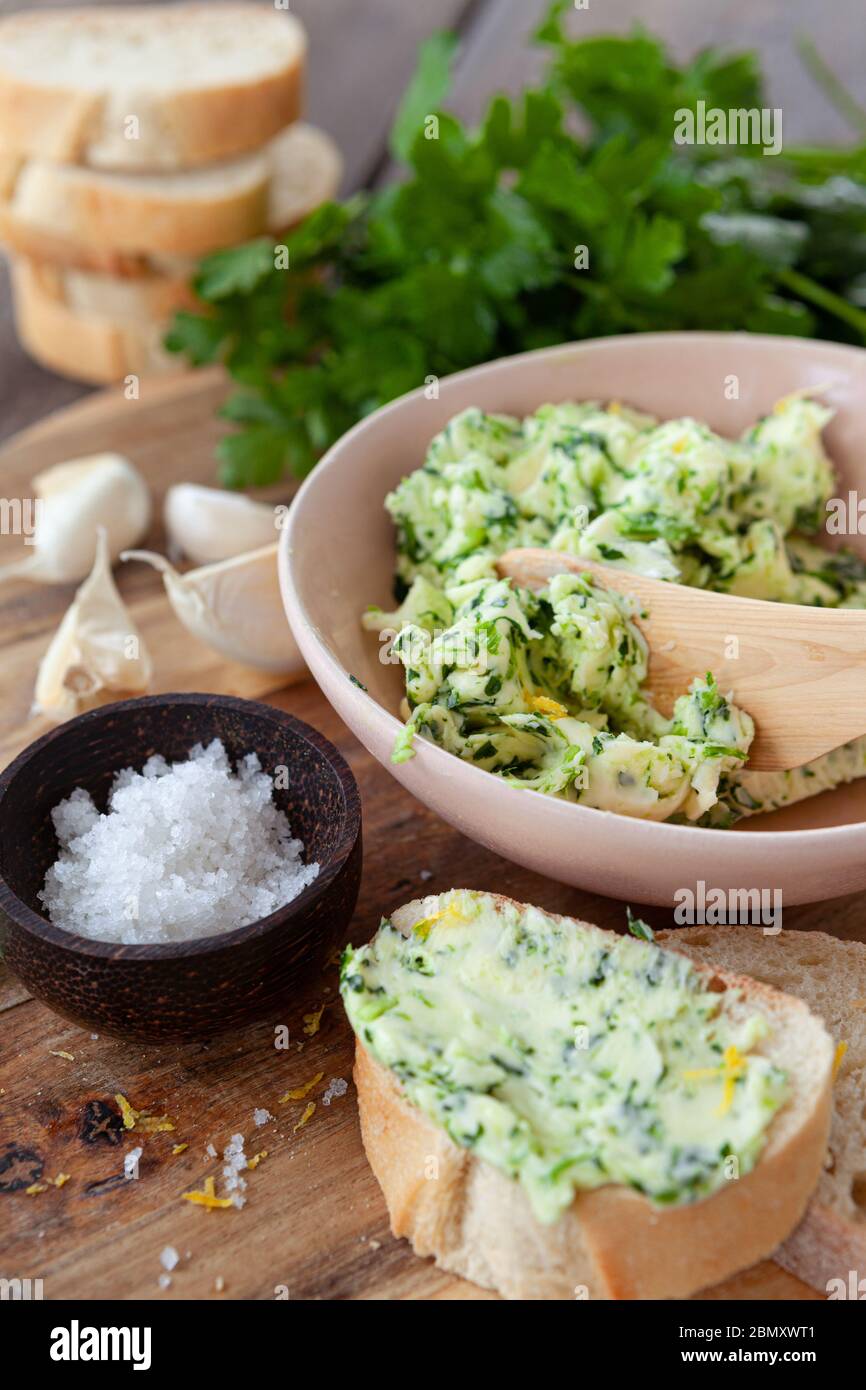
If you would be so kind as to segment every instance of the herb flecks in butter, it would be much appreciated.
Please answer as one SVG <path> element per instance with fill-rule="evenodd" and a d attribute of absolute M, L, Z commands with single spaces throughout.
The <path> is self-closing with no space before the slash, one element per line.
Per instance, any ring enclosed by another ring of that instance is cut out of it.
<path fill-rule="evenodd" d="M 626 1184 L 660 1205 L 684 1203 L 712 1194 L 729 1178 L 729 1159 L 736 1158 L 738 1174 L 749 1172 L 763 1148 L 769 1124 L 786 1097 L 786 1075 L 756 1049 L 770 1031 L 764 1015 L 755 1012 L 733 1022 L 689 960 L 632 937 L 617 939 L 552 919 L 538 909 L 497 908 L 490 897 L 465 891 L 451 894 L 444 911 L 427 912 L 423 930 L 404 935 L 386 921 L 369 945 L 345 954 L 340 988 L 353 1029 L 371 1054 L 397 1077 L 407 1098 L 461 1145 L 522 1184 L 539 1220 L 552 1222 L 568 1207 L 576 1191 L 609 1183 Z"/>
<path fill-rule="evenodd" d="M 866 564 L 848 552 L 831 553 L 814 542 L 836 484 L 820 435 L 831 413 L 813 400 L 792 394 L 735 442 L 690 419 L 660 422 L 625 407 L 588 402 L 544 406 L 524 420 L 469 409 L 456 416 L 432 442 L 424 462 L 385 501 L 397 527 L 397 611 L 367 610 L 363 623 L 370 631 L 396 630 L 390 649 L 404 668 L 409 719 L 394 748 L 394 762 L 410 759 L 418 736 L 514 784 L 605 810 L 657 820 L 674 818 L 724 826 L 866 774 L 866 737 L 790 773 L 751 773 L 745 765 L 754 730 L 751 719 L 724 698 L 711 677 L 696 680 L 667 720 L 642 695 L 649 656 L 630 601 L 580 575 L 559 575 L 538 595 L 498 578 L 494 561 L 512 547 L 541 546 L 658 578 L 732 594 L 821 606 L 866 607 Z"/>

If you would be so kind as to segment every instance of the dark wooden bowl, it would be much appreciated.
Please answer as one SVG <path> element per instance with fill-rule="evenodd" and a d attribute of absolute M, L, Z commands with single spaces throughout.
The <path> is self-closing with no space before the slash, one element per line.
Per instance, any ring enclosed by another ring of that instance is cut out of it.
<path fill-rule="evenodd" d="M 362 864 L 360 797 L 354 778 L 342 756 L 320 733 L 293 716 L 260 703 L 207 694 L 170 694 L 124 701 L 85 713 L 34 742 L 0 777 L 0 945 L 8 965 L 35 996 L 85 1029 L 136 1040 L 175 1041 L 206 1037 L 269 1016 L 277 1022 L 303 971 L 320 967 L 343 938 L 356 903 Z M 103 810 L 114 773 L 127 765 L 139 769 L 154 752 L 173 760 L 186 758 L 195 743 L 221 738 L 232 761 L 255 751 L 266 773 L 288 766 L 288 789 L 274 791 L 274 798 L 305 845 L 305 859 L 321 864 L 319 875 L 297 898 L 268 917 L 214 937 L 157 945 L 106 943 L 71 934 L 49 923 L 36 896 L 59 850 L 49 812 L 77 786 L 85 787 Z"/>

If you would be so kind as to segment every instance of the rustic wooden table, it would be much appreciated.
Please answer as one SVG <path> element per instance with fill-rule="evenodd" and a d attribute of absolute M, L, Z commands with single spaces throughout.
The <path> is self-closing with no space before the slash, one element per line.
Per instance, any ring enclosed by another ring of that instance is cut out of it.
<path fill-rule="evenodd" d="M 150 1048 L 90 1036 L 37 1004 L 0 966 L 0 1276 L 43 1278 L 46 1297 L 454 1298 L 483 1296 L 474 1288 L 437 1271 L 389 1236 L 384 1206 L 360 1145 L 351 1091 L 325 1107 L 321 1095 L 329 1079 L 351 1075 L 351 1038 L 339 1007 L 334 969 L 313 981 L 282 1018 L 201 1046 Z M 524 42 L 545 7 L 544 0 L 429 0 L 421 7 L 402 0 L 292 0 L 311 33 L 310 115 L 336 136 L 347 155 L 347 188 L 388 177 L 385 131 L 420 37 L 438 27 L 457 26 L 464 35 L 453 104 L 472 117 L 493 89 L 519 85 L 535 64 Z M 173 633 L 156 579 L 123 575 L 123 589 L 153 646 L 161 679 L 267 697 L 315 724 L 342 749 L 358 778 L 364 802 L 366 869 L 351 939 L 367 940 L 383 912 L 414 896 L 459 884 L 492 889 L 613 927 L 622 926 L 624 905 L 563 887 L 504 862 L 466 840 L 403 792 L 355 741 L 311 683 L 273 694 L 236 669 L 219 668 Z M 832 29 L 810 0 L 732 0 L 724 6 L 693 0 L 596 0 L 575 19 L 588 30 L 624 29 L 636 18 L 665 35 L 679 54 L 715 42 L 760 48 L 769 76 L 769 102 L 783 107 L 787 137 L 844 140 L 847 132 L 827 101 L 801 77 L 792 39 L 797 30 L 812 34 L 840 76 L 857 90 L 863 59 L 862 0 L 834 0 Z M 169 393 L 119 418 L 100 396 L 13 440 L 0 457 L 4 489 L 52 460 L 116 442 L 143 466 L 157 495 L 177 473 L 173 458 L 183 456 L 184 477 L 210 478 L 214 429 L 212 387 L 202 384 L 193 408 Z M 33 669 L 70 597 L 68 592 L 15 585 L 0 605 L 0 765 L 38 732 L 26 715 Z M 0 438 L 89 393 L 32 365 L 15 345 L 7 297 L 0 293 Z M 246 1209 L 208 1214 L 181 1201 L 180 1194 L 219 1168 L 205 1151 L 238 1131 L 269 1156 L 251 1176 Z M 786 927 L 863 935 L 863 902 L 855 898 L 786 912 Z M 139 1111 L 170 1116 L 175 1130 L 145 1137 L 139 1182 L 124 1181 L 122 1156 L 139 1138 L 121 1127 L 118 1093 Z M 768 1262 L 713 1293 L 714 1297 L 815 1297 L 805 1287 Z M 315 1116 L 297 1131 L 302 1106 L 278 1098 L 321 1072 Z M 169 1290 L 158 1289 L 159 1253 L 174 1244 L 183 1257 Z M 274 1027 L 289 1026 L 290 1051 L 274 1050 Z M 303 1018 L 325 1005 L 318 1033 L 304 1033 Z M 256 1106 L 276 1114 L 259 1132 L 252 1123 Z M 654 926 L 669 925 L 665 913 L 647 911 Z M 0 0 L 0 13 L 21 7 Z M 69 1174 L 62 1187 L 45 1182 Z"/>

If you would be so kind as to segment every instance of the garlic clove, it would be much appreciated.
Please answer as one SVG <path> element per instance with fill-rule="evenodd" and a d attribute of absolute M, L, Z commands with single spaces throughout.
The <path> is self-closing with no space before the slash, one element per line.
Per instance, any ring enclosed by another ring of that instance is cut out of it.
<path fill-rule="evenodd" d="M 152 672 L 152 664 L 145 645 L 116 587 L 111 571 L 107 535 L 101 526 L 97 532 L 96 553 L 92 572 L 79 589 L 40 665 L 35 688 L 33 711 L 59 722 L 98 702 L 102 692 L 140 693 L 148 688 Z"/>
<path fill-rule="evenodd" d="M 151 565 L 162 573 L 167 594 L 177 616 L 192 634 L 230 660 L 259 669 L 288 676 L 298 676 L 306 669 L 285 615 L 278 580 L 277 547 L 275 543 L 255 551 L 180 574 L 166 558 L 154 552 L 133 550 L 122 553 L 121 560 L 140 560 Z"/>
<path fill-rule="evenodd" d="M 199 566 L 219 562 L 272 544 L 285 510 L 284 506 L 273 507 L 257 502 L 242 494 L 188 483 L 173 485 L 167 492 L 164 507 L 164 520 L 172 554 L 182 554 Z"/>
<path fill-rule="evenodd" d="M 31 555 L 0 570 L 0 579 L 17 577 L 43 583 L 70 583 L 83 581 L 92 570 L 97 554 L 97 528 L 105 528 L 109 561 L 113 564 L 122 550 L 139 542 L 150 524 L 151 506 L 149 491 L 139 471 L 121 455 L 106 453 L 59 464 L 37 475 L 32 483 L 36 503 Z"/>

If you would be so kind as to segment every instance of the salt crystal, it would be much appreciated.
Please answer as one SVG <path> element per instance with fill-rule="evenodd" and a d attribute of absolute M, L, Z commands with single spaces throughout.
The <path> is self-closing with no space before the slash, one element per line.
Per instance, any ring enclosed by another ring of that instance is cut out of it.
<path fill-rule="evenodd" d="M 215 1147 L 210 1140 L 206 1146 L 206 1153 L 212 1158 L 217 1158 L 217 1151 Z"/>
<path fill-rule="evenodd" d="M 348 1084 L 346 1080 L 342 1078 L 331 1078 L 327 1088 L 322 1097 L 322 1105 L 329 1106 L 332 1099 L 341 1097 L 345 1094 L 348 1088 Z"/>
<path fill-rule="evenodd" d="M 428 869 L 424 869 L 420 871 L 419 877 L 423 881 L 429 881 L 433 876 L 433 872 Z"/>
<path fill-rule="evenodd" d="M 266 1108 L 256 1108 L 253 1113 L 253 1119 L 254 1123 L 258 1128 L 264 1125 L 271 1119 L 276 1118 Z"/>
<path fill-rule="evenodd" d="M 303 863 L 303 843 L 292 836 L 288 820 L 272 801 L 273 784 L 254 753 L 241 758 L 234 774 L 222 742 L 216 739 L 207 746 L 195 745 L 188 759 L 170 765 L 159 754 L 149 758 L 140 772 L 126 767 L 114 777 L 106 814 L 100 814 L 88 792 L 78 787 L 51 812 L 61 853 L 48 871 L 39 897 L 54 925 L 93 939 L 144 944 L 206 937 L 257 921 L 291 901 L 318 876 L 319 865 Z"/>
<path fill-rule="evenodd" d="M 160 1255 L 160 1261 L 164 1269 L 170 1272 L 174 1269 L 179 1262 L 180 1257 L 176 1249 L 171 1246 L 166 1246 L 162 1251 Z"/>
<path fill-rule="evenodd" d="M 127 1152 L 124 1158 L 124 1176 L 127 1181 L 138 1178 L 138 1166 L 139 1160 L 143 1152 L 143 1148 L 139 1146 Z"/>
<path fill-rule="evenodd" d="M 168 1274 L 164 1273 L 159 1275 L 158 1282 L 159 1287 L 164 1290 L 168 1289 L 172 1283 L 171 1277 Z"/>
<path fill-rule="evenodd" d="M 234 1134 L 223 1152 L 224 1165 L 223 1176 L 226 1190 L 231 1194 L 234 1204 L 239 1207 L 244 1205 L 245 1199 L 241 1195 L 247 1186 L 246 1180 L 241 1176 L 241 1172 L 248 1167 L 248 1161 L 244 1151 L 244 1137 L 240 1134 Z"/>

